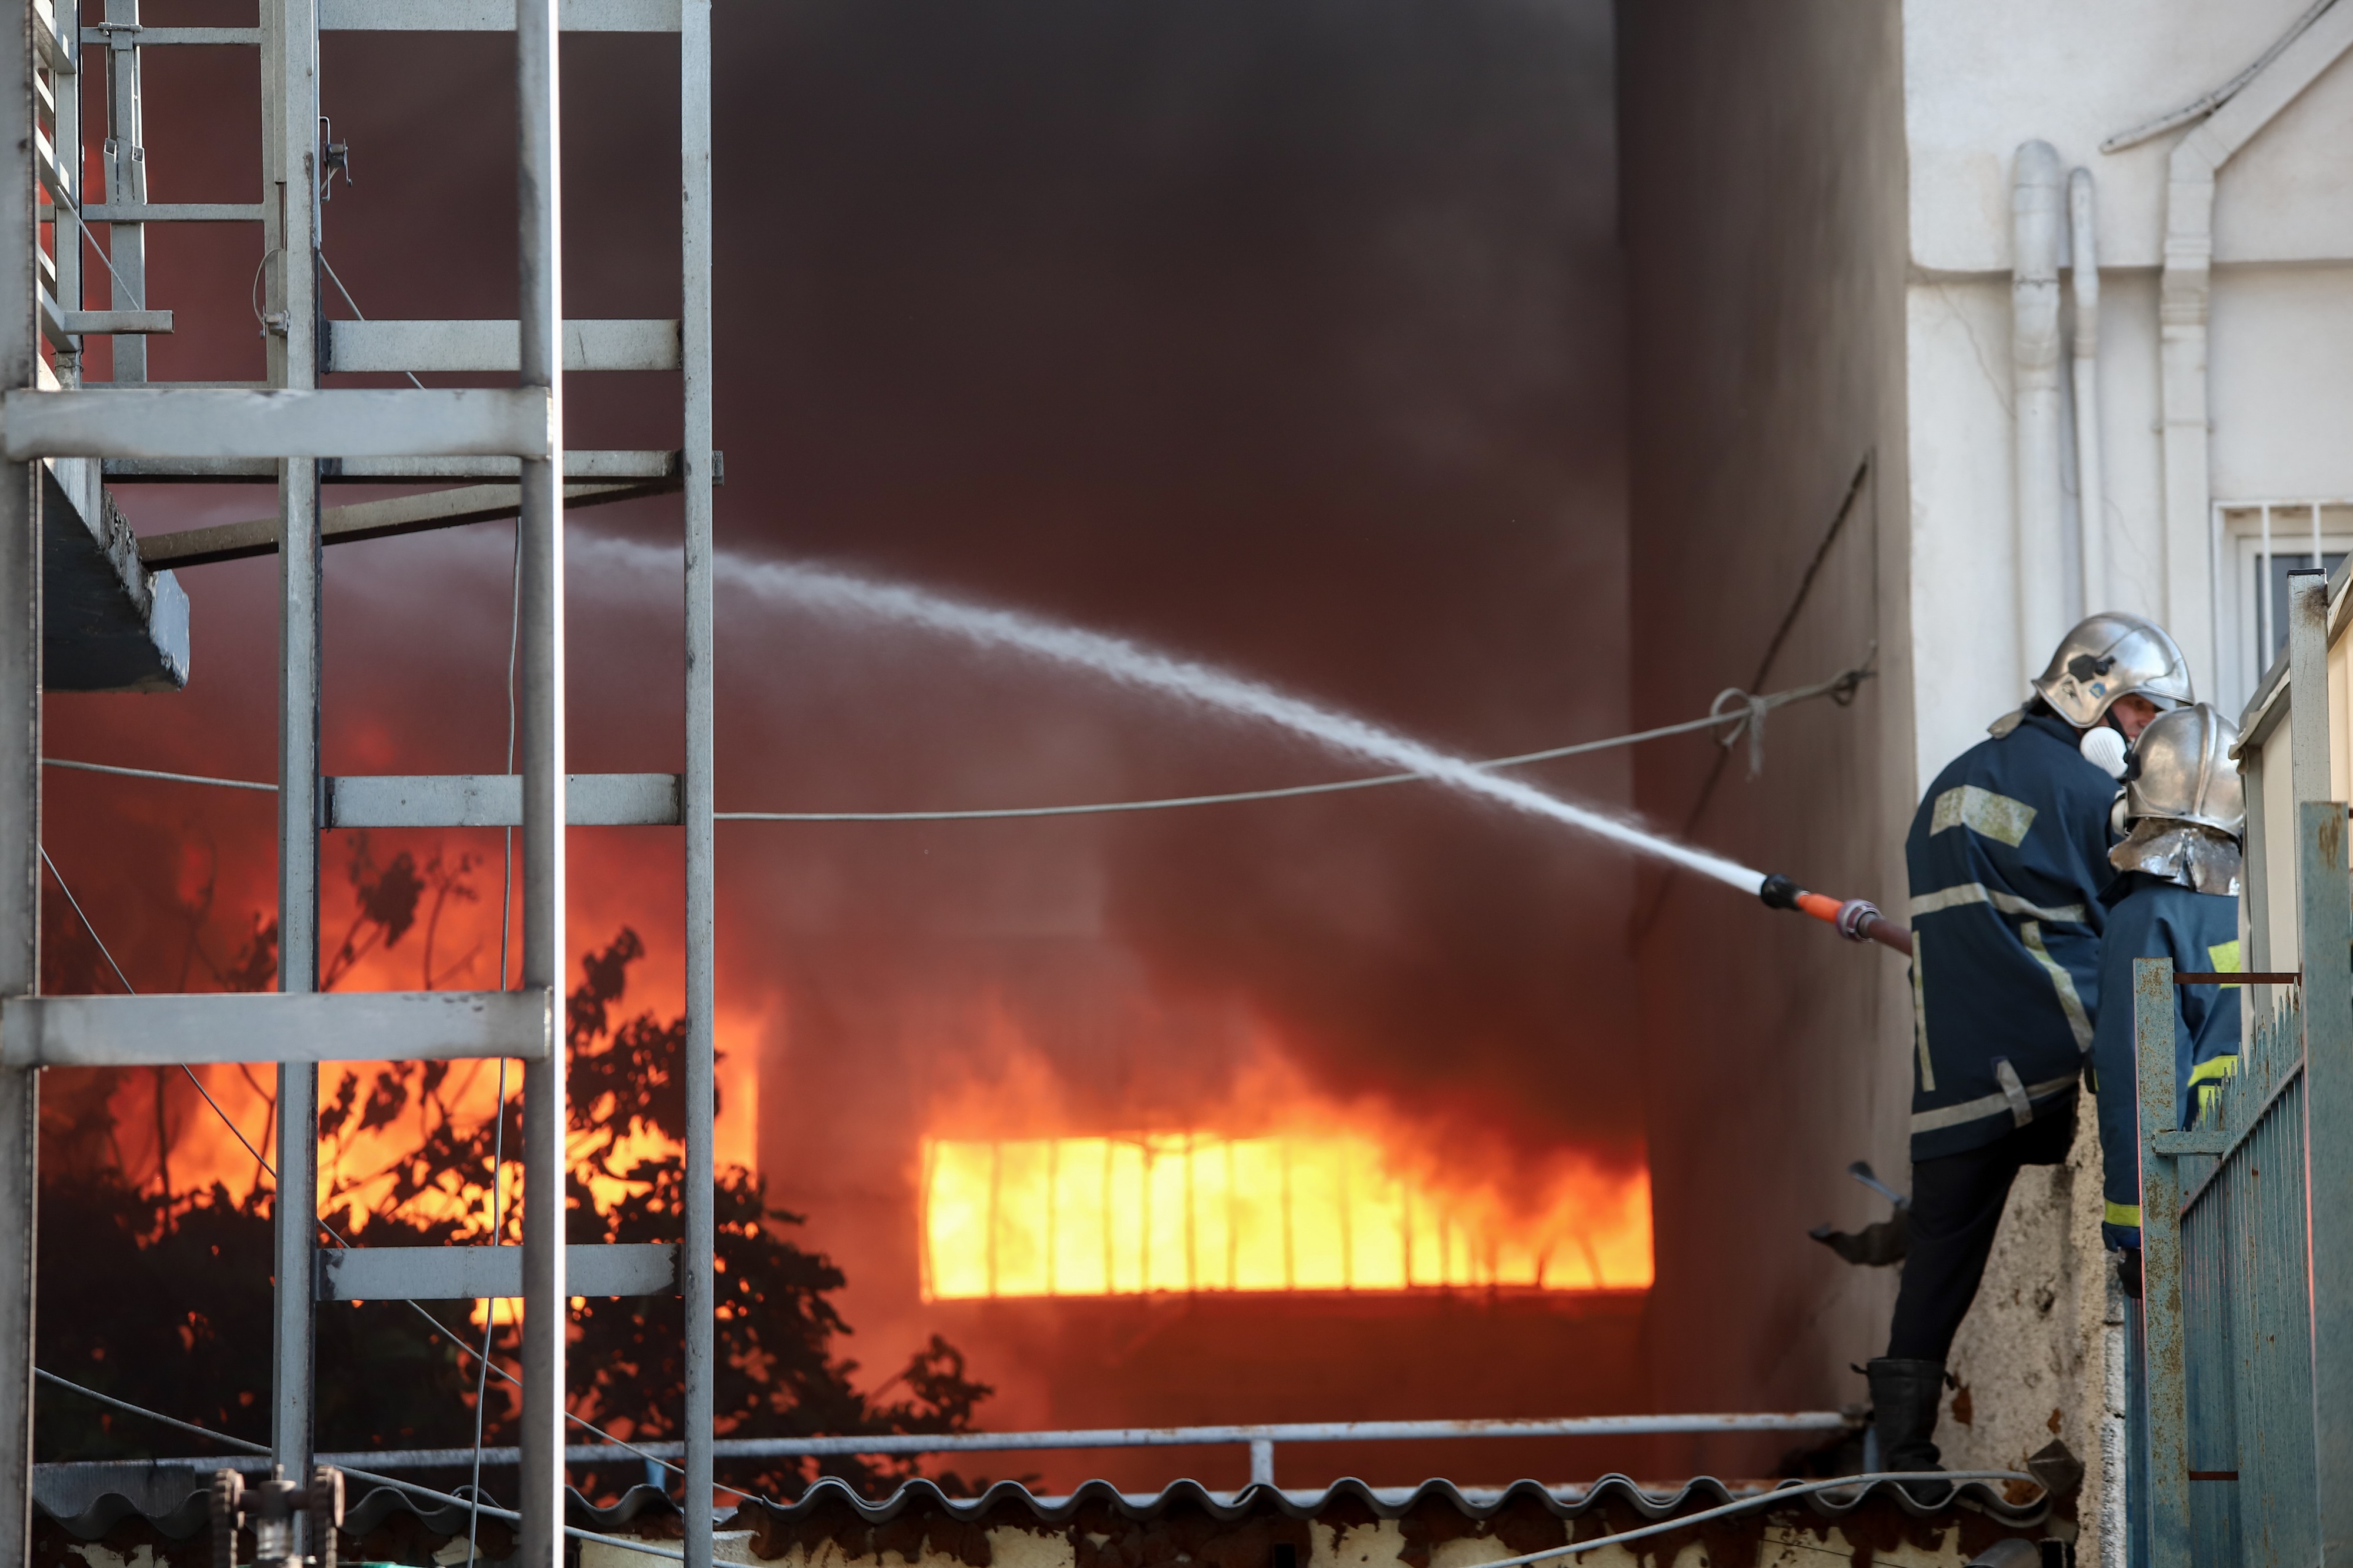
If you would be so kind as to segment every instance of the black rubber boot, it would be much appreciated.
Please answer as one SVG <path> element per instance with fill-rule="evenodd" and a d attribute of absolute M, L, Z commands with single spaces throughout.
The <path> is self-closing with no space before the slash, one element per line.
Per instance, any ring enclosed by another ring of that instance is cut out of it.
<path fill-rule="evenodd" d="M 1870 1362 L 1866 1369 L 1879 1444 L 1881 1469 L 1891 1472 L 1925 1471 L 1941 1468 L 1939 1450 L 1932 1439 L 1944 1392 L 1945 1368 L 1940 1362 L 1880 1357 Z M 1912 1483 L 1905 1489 L 1922 1503 L 1939 1504 L 1951 1495 L 1949 1483 Z"/>

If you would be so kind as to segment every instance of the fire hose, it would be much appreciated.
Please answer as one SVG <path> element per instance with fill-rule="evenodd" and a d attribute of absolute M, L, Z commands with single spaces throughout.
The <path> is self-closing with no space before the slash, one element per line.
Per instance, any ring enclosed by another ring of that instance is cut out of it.
<path fill-rule="evenodd" d="M 1909 957 L 1914 950 L 1909 929 L 1888 919 L 1873 903 L 1865 900 L 1841 900 L 1804 889 L 1788 876 L 1777 873 L 1767 876 L 1757 891 L 1766 906 L 1805 913 L 1833 926 L 1843 936 L 1854 942 L 1874 942 Z"/>

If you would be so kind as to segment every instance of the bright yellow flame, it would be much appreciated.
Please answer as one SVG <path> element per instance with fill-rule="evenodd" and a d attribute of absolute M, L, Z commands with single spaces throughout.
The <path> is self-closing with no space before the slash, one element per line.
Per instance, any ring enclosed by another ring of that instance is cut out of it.
<path fill-rule="evenodd" d="M 1513 1205 L 1491 1186 L 1455 1187 L 1430 1176 L 1400 1173 L 1374 1139 L 1353 1133 L 1229 1138 L 1208 1132 L 989 1141 L 925 1138 L 922 1151 L 923 1293 L 930 1300 L 1202 1291 L 1366 1290 L 1508 1286 L 1565 1290 L 1646 1288 L 1652 1279 L 1648 1172 L 1606 1172 L 1580 1163 L 1557 1176 L 1536 1205 Z"/>

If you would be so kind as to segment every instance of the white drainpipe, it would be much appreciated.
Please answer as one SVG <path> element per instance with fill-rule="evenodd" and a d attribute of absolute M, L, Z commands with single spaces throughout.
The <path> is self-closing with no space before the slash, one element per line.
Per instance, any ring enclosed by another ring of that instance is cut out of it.
<path fill-rule="evenodd" d="M 2196 668 L 2211 668 L 2213 640 L 2208 384 L 2208 332 L 2216 170 L 2233 150 L 2213 146 L 2208 126 L 2200 125 L 2177 144 L 2169 157 L 2159 308 L 2164 526 L 2162 538 L 2165 595 L 2160 613 Z"/>
<path fill-rule="evenodd" d="M 2064 545 L 2063 532 L 2061 344 L 2058 269 L 2065 205 L 2059 156 L 2049 143 L 2036 140 L 2020 146 L 2015 158 L 2012 194 L 2013 237 L 2012 329 L 2019 633 L 2023 678 L 2037 676 L 2067 626 Z"/>
<path fill-rule="evenodd" d="M 2072 234 L 2071 260 L 2075 310 L 2073 367 L 2080 524 L 2080 556 L 2084 614 L 2095 613 L 2113 605 L 2107 571 L 2107 543 L 2098 408 L 2099 276 L 2096 247 L 2094 181 L 2088 169 L 2077 168 L 2070 174 L 2068 190 Z"/>
<path fill-rule="evenodd" d="M 2216 174 L 2226 163 L 2353 45 L 2353 6 L 2341 3 L 2310 15 L 2211 116 L 2188 132 L 2168 154 L 2160 306 L 2164 508 L 2163 550 L 2165 597 L 2159 611 L 2196 672 L 2214 668 L 2215 604 L 2220 583 L 2219 544 L 2211 517 L 2208 347 Z"/>

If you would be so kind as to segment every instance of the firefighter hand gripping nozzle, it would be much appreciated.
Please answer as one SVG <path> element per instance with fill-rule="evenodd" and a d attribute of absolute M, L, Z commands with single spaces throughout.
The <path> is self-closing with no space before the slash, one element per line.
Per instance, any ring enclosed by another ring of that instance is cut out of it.
<path fill-rule="evenodd" d="M 1873 941 L 1909 957 L 1913 952 L 1910 930 L 1887 919 L 1874 904 L 1863 900 L 1841 900 L 1803 889 L 1789 878 L 1778 873 L 1767 876 L 1758 889 L 1762 901 L 1769 907 L 1804 912 L 1834 926 L 1841 934 L 1856 942 Z"/>

